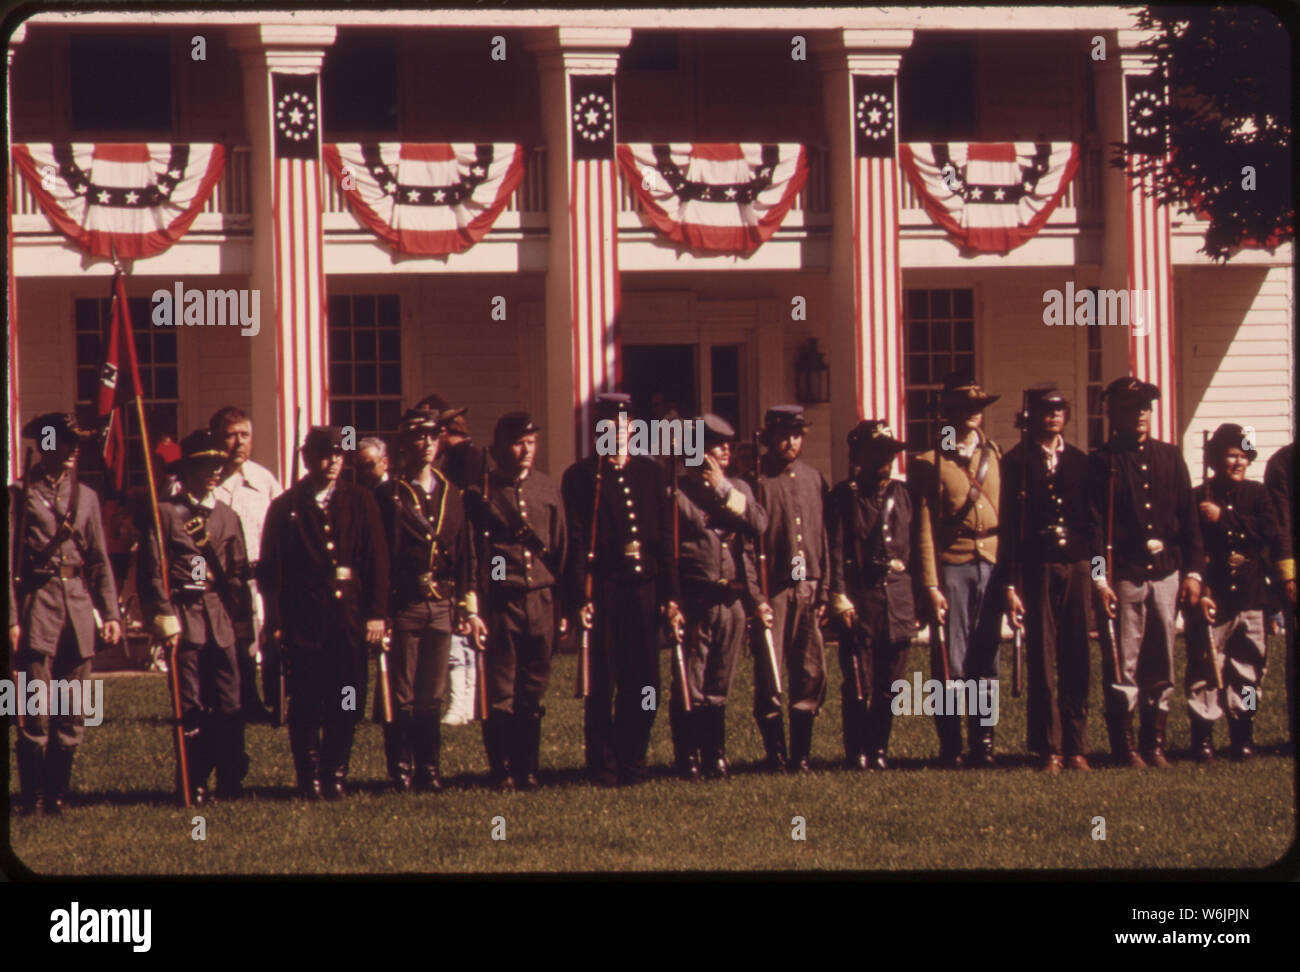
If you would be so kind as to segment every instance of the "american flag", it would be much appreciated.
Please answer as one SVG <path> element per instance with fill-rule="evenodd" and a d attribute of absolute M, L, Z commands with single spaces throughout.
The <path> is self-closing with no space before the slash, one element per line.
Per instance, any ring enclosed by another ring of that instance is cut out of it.
<path fill-rule="evenodd" d="M 1161 399 L 1153 404 L 1153 437 L 1175 443 L 1178 428 L 1174 353 L 1170 213 L 1154 199 L 1154 180 L 1151 174 L 1140 176 L 1127 172 L 1128 285 L 1135 298 L 1130 306 L 1131 326 L 1129 332 L 1130 371 L 1136 378 L 1153 383 L 1162 391 Z M 1126 81 L 1127 126 L 1130 146 L 1136 153 L 1131 163 L 1135 167 L 1150 157 L 1165 157 L 1167 149 L 1165 134 L 1156 121 L 1152 109 L 1162 101 L 1164 96 L 1154 76 L 1127 76 Z"/>
<path fill-rule="evenodd" d="M 294 441 L 295 408 L 301 408 L 304 427 L 327 424 L 328 394 L 325 349 L 325 314 L 322 248 L 318 77 L 313 74 L 272 73 L 272 85 L 275 164 L 273 194 L 275 233 L 276 313 L 277 323 L 279 480 L 292 483 L 298 443 Z"/>
<path fill-rule="evenodd" d="M 614 80 L 612 75 L 573 75 L 570 80 L 570 137 L 572 146 L 570 228 L 572 262 L 571 291 L 574 343 L 574 399 L 577 409 L 575 436 L 578 456 L 586 455 L 589 449 L 588 432 L 591 426 L 591 404 L 596 393 L 615 389 L 621 380 L 618 346 L 617 320 L 621 304 L 621 289 L 617 258 L 617 197 L 614 116 Z"/>
<path fill-rule="evenodd" d="M 855 281 L 855 341 L 857 417 L 883 419 L 893 429 L 903 429 L 901 286 L 898 226 L 899 201 L 894 83 L 893 76 L 855 75 L 853 80 L 855 181 L 853 218 Z"/>
<path fill-rule="evenodd" d="M 9 461 L 9 481 L 17 481 L 22 472 L 19 463 L 21 441 L 18 432 L 21 428 L 18 357 L 19 352 L 16 287 L 16 276 L 14 264 L 13 229 L 13 192 L 6 194 L 8 203 L 7 212 L 8 232 L 7 236 L 8 276 L 8 343 L 9 359 L 8 363 Z"/>

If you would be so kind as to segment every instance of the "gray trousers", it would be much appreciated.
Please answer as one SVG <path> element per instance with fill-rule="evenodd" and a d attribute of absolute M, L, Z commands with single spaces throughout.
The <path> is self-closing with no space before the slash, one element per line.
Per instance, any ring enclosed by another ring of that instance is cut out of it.
<path fill-rule="evenodd" d="M 1259 708 L 1260 686 L 1266 670 L 1266 636 L 1264 611 L 1260 609 L 1241 612 L 1208 627 L 1201 621 L 1202 635 L 1207 634 L 1213 655 L 1214 663 L 1222 674 L 1223 692 L 1219 693 L 1213 671 L 1208 668 L 1204 651 L 1205 638 L 1198 639 L 1201 648 L 1199 652 L 1189 651 L 1186 685 L 1189 712 L 1195 717 L 1209 721 L 1218 720 L 1226 711 L 1228 721 L 1249 720 Z M 1190 629 L 1186 636 L 1190 647 L 1194 640 Z"/>
<path fill-rule="evenodd" d="M 51 702 L 50 681 L 62 679 L 82 683 L 91 677 L 93 668 L 92 658 L 81 658 L 73 626 L 69 622 L 64 628 L 57 645 L 56 653 L 52 656 L 26 648 L 20 650 L 16 667 L 23 671 L 28 685 L 38 681 L 46 683 L 46 710 L 39 714 L 26 714 L 23 718 L 23 726 L 18 735 L 18 746 L 43 753 L 51 742 L 67 750 L 74 750 L 83 740 L 85 732 L 84 699 L 76 714 L 62 712 L 57 715 L 50 715 Z"/>
<path fill-rule="evenodd" d="M 451 605 L 445 601 L 432 603 L 420 602 L 403 609 L 394 619 L 394 634 L 389 656 L 390 689 L 395 719 L 434 718 L 440 711 L 440 705 L 447 691 L 452 619 Z"/>
<path fill-rule="evenodd" d="M 720 707 L 725 705 L 733 678 L 736 660 L 745 638 L 746 626 L 745 612 L 739 599 L 727 604 L 716 604 L 700 606 L 686 605 L 686 628 L 684 646 L 690 695 L 693 707 L 707 706 Z"/>
<path fill-rule="evenodd" d="M 940 584 L 948 605 L 945 636 L 947 641 L 950 677 L 954 679 L 981 678 L 997 678 L 999 671 L 999 642 L 1001 610 L 988 589 L 994 565 L 977 558 L 969 563 L 956 565 L 942 564 Z"/>
<path fill-rule="evenodd" d="M 1117 583 L 1120 674 L 1112 684 L 1112 691 L 1123 695 L 1127 713 L 1141 705 L 1142 710 L 1168 711 L 1174 691 L 1174 651 L 1179 575 L 1175 572 L 1157 580 L 1138 582 L 1121 580 Z"/>
<path fill-rule="evenodd" d="M 774 613 L 772 633 L 777 663 L 784 671 L 785 685 L 791 710 L 800 710 L 816 714 L 824 701 L 826 686 L 825 650 L 821 632 L 816 620 L 816 581 L 803 580 L 772 595 L 769 600 Z M 779 698 L 773 685 L 766 658 L 766 649 L 759 640 L 763 635 L 757 630 L 755 637 L 755 684 L 754 713 L 761 726 L 765 719 L 780 714 Z"/>

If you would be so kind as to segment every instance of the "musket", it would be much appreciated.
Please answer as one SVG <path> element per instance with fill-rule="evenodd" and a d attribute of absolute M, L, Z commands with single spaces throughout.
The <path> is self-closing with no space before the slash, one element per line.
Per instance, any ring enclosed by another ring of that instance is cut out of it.
<path fill-rule="evenodd" d="M 392 640 L 385 634 L 378 656 L 378 663 L 379 683 L 383 722 L 387 724 L 393 722 L 393 715 L 391 691 L 387 657 L 387 649 Z"/>
<path fill-rule="evenodd" d="M 27 517 L 26 491 L 28 487 L 33 463 L 34 451 L 32 446 L 28 444 L 25 454 L 21 481 L 23 485 L 22 505 L 20 510 L 16 534 L 10 539 L 14 546 L 14 556 L 11 562 L 12 580 L 15 590 L 20 589 L 23 584 L 24 546 Z M 15 647 L 10 666 L 12 683 L 17 685 L 17 650 Z M 16 706 L 17 725 L 20 732 L 25 726 L 24 706 Z M 20 610 L 19 619 L 11 619 L 11 624 L 20 622 L 27 626 L 28 613 Z"/>
<path fill-rule="evenodd" d="M 1107 585 L 1113 584 L 1113 551 L 1115 482 L 1116 476 L 1114 454 L 1111 450 L 1108 457 L 1109 464 L 1107 510 L 1105 571 Z M 1110 651 L 1113 679 L 1112 687 L 1118 690 L 1120 686 L 1119 639 L 1118 618 L 1111 618 L 1103 600 L 1101 616 L 1105 622 L 1108 640 L 1110 641 Z"/>
<path fill-rule="evenodd" d="M 680 552 L 680 534 L 676 454 L 675 449 L 670 455 L 670 499 L 672 506 L 672 535 L 671 568 L 674 576 L 678 576 Z M 674 665 L 684 712 L 689 713 L 693 710 L 682 641 L 674 627 L 670 624 Z"/>
<path fill-rule="evenodd" d="M 941 505 L 941 446 L 936 442 L 934 453 L 934 491 L 930 513 L 932 544 L 937 579 L 942 582 L 942 568 L 939 544 L 939 528 Z M 936 610 L 934 620 L 930 626 L 930 639 L 933 652 L 937 652 L 938 662 L 937 668 L 942 674 L 945 687 L 951 679 L 950 668 L 945 639 L 944 625 Z"/>
<path fill-rule="evenodd" d="M 1209 622 L 1194 619 L 1193 609 L 1188 608 L 1185 613 L 1185 627 L 1190 635 L 1194 625 L 1198 627 L 1203 623 L 1205 632 L 1204 647 L 1206 661 L 1214 675 L 1217 690 L 1221 691 L 1224 687 L 1221 671 L 1214 652 L 1212 631 Z M 1202 429 L 1202 469 L 1206 500 L 1210 500 L 1210 491 L 1211 471 L 1208 456 L 1208 448 L 1210 433 L 1208 429 Z"/>
<path fill-rule="evenodd" d="M 602 457 L 597 453 L 595 472 L 591 524 L 583 585 L 584 595 L 583 605 L 591 604 L 593 595 L 593 568 L 596 556 L 596 546 L 600 504 L 602 476 Z M 586 698 L 590 695 L 591 679 L 591 638 L 590 629 L 581 623 L 579 618 L 579 656 L 576 677 L 575 698 Z"/>
<path fill-rule="evenodd" d="M 762 619 L 759 617 L 753 622 L 762 633 L 767 661 L 779 708 L 780 697 L 783 693 L 780 670 L 775 650 L 771 629 L 762 623 Z M 769 603 L 768 579 L 765 535 L 759 535 L 755 541 L 757 553 L 760 588 L 765 602 Z M 759 456 L 760 432 L 756 431 L 753 433 L 754 459 L 752 470 L 755 499 L 759 494 Z"/>
<path fill-rule="evenodd" d="M 1024 560 L 1028 542 L 1027 485 L 1030 449 L 1030 419 L 1027 391 L 1022 391 L 1022 410 L 1019 417 L 1021 426 L 1021 471 L 1018 498 L 1018 520 L 1016 548 L 1013 552 L 1013 580 L 1018 595 L 1024 593 Z M 1022 618 L 1021 625 L 1013 625 L 1013 674 L 1012 695 L 1017 698 L 1021 696 L 1023 685 L 1024 642 L 1024 622 L 1027 618 Z"/>
<path fill-rule="evenodd" d="M 490 522 L 486 514 L 489 503 L 489 469 L 487 455 L 483 453 L 482 488 L 483 522 L 480 532 L 482 544 L 482 554 L 480 558 L 478 584 L 479 592 L 484 599 L 484 612 L 485 612 L 488 586 L 490 582 L 490 566 L 488 562 L 491 552 Z M 475 721 L 483 721 L 488 718 L 489 708 L 487 689 L 487 676 L 484 656 L 486 647 L 475 638 L 474 650 L 475 668 Z"/>

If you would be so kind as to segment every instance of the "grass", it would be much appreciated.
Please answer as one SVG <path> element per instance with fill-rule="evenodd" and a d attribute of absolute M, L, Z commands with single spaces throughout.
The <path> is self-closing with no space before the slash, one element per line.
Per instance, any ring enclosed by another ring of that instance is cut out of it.
<path fill-rule="evenodd" d="M 62 818 L 10 818 L 11 848 L 20 861 L 40 875 L 590 872 L 627 871 L 871 871 L 1204 868 L 1260 868 L 1285 855 L 1295 838 L 1294 758 L 1285 753 L 1284 664 L 1275 663 L 1262 697 L 1255 738 L 1261 754 L 1250 764 L 1191 763 L 1185 705 L 1176 698 L 1170 721 L 1170 747 L 1179 758 L 1168 772 L 1115 769 L 1046 779 L 1024 752 L 1024 701 L 1003 693 L 998 739 L 1003 768 L 993 771 L 944 771 L 931 765 L 938 747 L 932 717 L 897 716 L 891 748 L 897 770 L 871 775 L 842 771 L 837 669 L 814 735 L 814 774 L 806 778 L 764 776 L 756 771 L 763 751 L 750 711 L 750 664 L 740 662 L 729 708 L 728 753 L 735 771 L 732 781 L 685 784 L 666 774 L 672 756 L 665 710 L 657 717 L 650 757 L 657 774 L 650 783 L 627 790 L 597 790 L 584 783 L 580 703 L 571 698 L 575 658 L 557 657 L 544 728 L 542 767 L 548 786 L 536 793 L 497 793 L 484 788 L 486 767 L 478 726 L 443 727 L 443 770 L 450 788 L 438 796 L 387 793 L 380 730 L 368 721 L 359 729 L 350 778 L 358 795 L 338 804 L 305 804 L 292 797 L 293 777 L 286 730 L 254 725 L 248 731 L 250 797 L 242 801 L 185 812 L 171 799 L 172 757 L 166 686 L 163 675 L 107 675 L 104 724 L 89 730 L 74 772 L 75 797 Z M 1090 730 L 1093 754 L 1105 749 L 1098 653 L 1094 650 Z M 806 841 L 792 840 L 792 817 L 805 820 Z M 925 646 L 912 647 L 912 667 L 925 671 Z M 206 840 L 192 839 L 195 815 L 205 818 Z M 1105 817 L 1106 840 L 1092 839 L 1095 816 Z M 491 839 L 496 817 L 504 818 L 505 840 Z M 1271 639 L 1270 658 L 1283 659 L 1281 640 Z M 1220 723 L 1215 743 L 1226 747 L 1226 731 Z"/>

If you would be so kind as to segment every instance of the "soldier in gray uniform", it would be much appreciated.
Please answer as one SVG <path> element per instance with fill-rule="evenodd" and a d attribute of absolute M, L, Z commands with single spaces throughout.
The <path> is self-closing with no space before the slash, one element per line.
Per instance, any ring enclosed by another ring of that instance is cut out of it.
<path fill-rule="evenodd" d="M 140 586 L 142 608 L 168 649 L 176 647 L 182 714 L 190 781 L 196 806 L 213 799 L 206 782 L 214 767 L 217 774 L 216 798 L 240 797 L 248 762 L 244 749 L 244 721 L 241 710 L 240 672 L 236 654 L 236 640 L 251 639 L 252 619 L 247 580 L 249 573 L 241 525 L 233 510 L 212 495 L 229 454 L 210 431 L 202 428 L 181 441 L 182 457 L 171 471 L 178 472 L 183 490 L 158 502 L 166 564 L 166 586 L 158 556 L 158 534 L 153 525 L 141 549 Z"/>
<path fill-rule="evenodd" d="M 758 465 L 756 500 L 768 514 L 769 522 L 764 538 L 773 641 L 778 665 L 784 668 L 790 711 L 789 763 L 799 772 L 808 772 L 813 723 L 826 694 L 824 647 L 820 627 L 827 606 L 829 571 L 827 542 L 822 510 L 829 488 L 819 472 L 799 459 L 807 422 L 801 405 L 780 405 L 767 410 L 762 439 L 767 451 Z M 783 773 L 787 762 L 780 701 L 764 648 L 757 648 L 755 678 L 755 715 L 766 750 L 768 770 Z M 765 625 L 767 616 L 764 612 L 758 620 Z"/>
<path fill-rule="evenodd" d="M 28 683 L 67 680 L 82 685 L 90 677 L 95 643 L 95 608 L 102 614 L 104 640 L 112 645 L 121 639 L 120 613 L 96 493 L 75 480 L 79 449 L 93 434 L 79 428 L 73 415 L 49 412 L 30 421 L 22 430 L 24 437 L 36 440 L 41 459 L 21 483 L 9 486 L 10 577 L 8 587 L 10 649 L 16 671 L 24 674 Z M 76 750 L 84 736 L 84 706 L 75 706 L 77 712 L 28 713 L 18 733 L 16 751 L 21 790 L 19 808 L 23 813 L 59 814 L 63 795 L 68 787 Z"/>
<path fill-rule="evenodd" d="M 917 626 L 910 571 L 912 508 L 907 485 L 890 477 L 894 457 L 905 448 L 882 420 L 864 420 L 849 433 L 852 476 L 834 487 L 827 508 L 827 528 L 830 551 L 830 603 L 841 633 L 839 653 L 842 672 L 843 732 L 846 766 L 854 770 L 884 770 L 892 720 L 892 685 L 903 677 L 909 641 Z"/>
<path fill-rule="evenodd" d="M 705 454 L 700 466 L 687 466 L 678 481 L 677 504 L 679 547 L 677 554 L 683 612 L 686 620 L 685 657 L 692 709 L 688 721 L 675 677 L 670 714 L 677 773 L 684 779 L 699 778 L 698 745 L 705 776 L 726 778 L 728 771 L 725 755 L 725 702 L 730 689 L 736 658 L 745 639 L 747 613 L 763 609 L 770 618 L 770 608 L 763 601 L 757 574 L 756 543 L 767 528 L 767 516 L 744 481 L 726 477 L 735 430 L 720 416 L 709 414 L 702 416 Z"/>
<path fill-rule="evenodd" d="M 539 430 L 527 412 L 512 412 L 502 416 L 495 427 L 493 448 L 495 467 L 489 475 L 486 503 L 481 490 L 470 483 L 463 495 L 477 535 L 487 540 L 480 571 L 489 633 L 485 658 L 489 710 L 482 726 L 492 785 L 505 789 L 533 789 L 539 785 L 539 752 L 545 695 L 549 682 L 559 606 L 556 588 L 562 579 L 568 548 L 564 504 L 555 481 L 534 468 Z"/>

